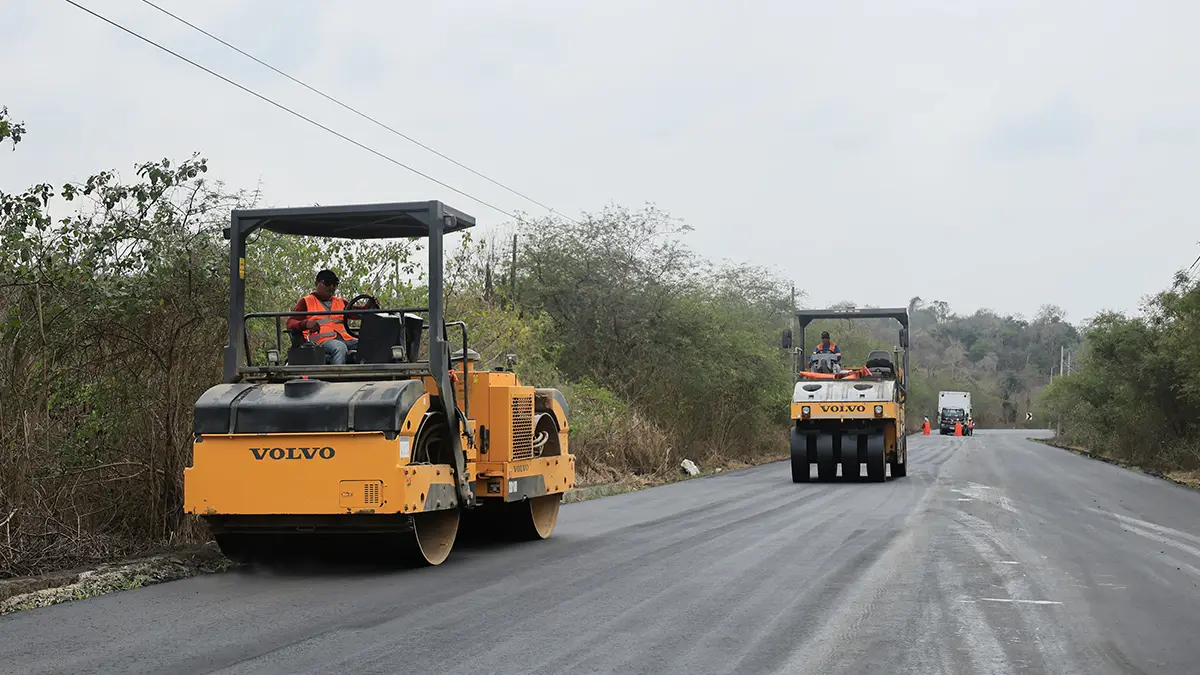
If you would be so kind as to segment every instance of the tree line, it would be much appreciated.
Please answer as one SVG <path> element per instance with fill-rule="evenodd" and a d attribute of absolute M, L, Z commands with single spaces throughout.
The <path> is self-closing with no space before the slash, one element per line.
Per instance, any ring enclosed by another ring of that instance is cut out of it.
<path fill-rule="evenodd" d="M 1056 378 L 1043 395 L 1042 406 L 1045 415 L 1054 422 L 1063 441 L 1109 457 L 1129 461 L 1146 468 L 1163 472 L 1200 470 L 1200 355 L 1195 347 L 1200 343 L 1200 279 L 1188 269 L 1178 271 L 1170 287 L 1150 297 L 1135 316 L 1111 311 L 1099 314 L 1084 326 L 1085 343 L 1077 355 L 1078 367 L 1065 377 Z"/>
<path fill-rule="evenodd" d="M 18 193 L 0 193 L 3 357 L 0 363 L 0 577 L 30 574 L 205 539 L 204 527 L 182 515 L 182 469 L 190 463 L 193 403 L 206 388 L 220 381 L 227 312 L 227 245 L 222 236 L 231 208 L 254 208 L 262 195 L 209 180 L 204 157 L 141 163 L 128 178 L 110 170 L 59 187 L 40 183 Z M 576 220 L 519 218 L 502 236 L 457 235 L 446 261 L 447 316 L 466 321 L 485 367 L 517 354 L 517 373 L 529 384 L 561 387 L 572 404 L 572 441 L 583 483 L 666 476 L 686 457 L 704 465 L 753 462 L 786 454 L 791 362 L 778 341 L 805 295 L 781 275 L 759 266 L 713 264 L 686 246 L 687 225 L 651 205 L 638 208 L 611 206 Z M 1052 306 L 1030 321 L 985 311 L 958 317 L 943 303 L 912 298 L 914 382 L 909 415 L 932 414 L 939 387 L 975 390 L 980 424 L 1014 425 L 1047 380 L 1061 342 L 1076 343 L 1080 336 Z M 373 292 L 385 305 L 414 306 L 426 293 L 421 266 L 422 241 L 360 242 L 297 239 L 264 232 L 254 235 L 246 256 L 247 310 L 284 311 L 311 288 L 317 268 L 337 269 L 344 292 Z M 838 322 L 814 324 L 832 330 L 850 362 L 895 343 L 896 325 Z M 17 150 L 27 128 L 0 108 L 0 141 Z M 252 351 L 274 346 L 274 324 L 251 325 Z"/>

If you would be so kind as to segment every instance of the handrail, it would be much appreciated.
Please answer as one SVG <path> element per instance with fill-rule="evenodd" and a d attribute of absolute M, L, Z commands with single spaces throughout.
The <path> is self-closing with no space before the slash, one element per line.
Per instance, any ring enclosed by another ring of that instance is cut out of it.
<path fill-rule="evenodd" d="M 466 322 L 460 320 L 443 324 L 446 328 L 453 326 L 460 326 L 462 333 L 462 376 L 464 400 L 463 401 L 463 415 L 464 419 L 463 424 L 466 425 L 466 420 L 470 419 L 469 413 L 468 376 L 468 360 L 467 355 L 468 343 Z M 468 427 L 468 434 L 470 432 Z"/>
<path fill-rule="evenodd" d="M 380 308 L 376 309 L 362 308 L 352 308 L 348 306 L 341 310 L 269 312 L 256 312 L 248 313 L 243 316 L 242 327 L 245 366 L 252 366 L 251 360 L 250 333 L 249 319 L 262 318 L 274 318 L 276 326 L 276 351 L 283 353 L 282 338 L 283 328 L 280 319 L 285 317 L 308 316 L 356 316 L 362 314 L 381 314 L 398 313 L 403 314 L 412 313 L 429 312 L 428 308 L 413 307 L 407 308 Z M 429 326 L 423 325 L 421 330 L 426 330 Z"/>
<path fill-rule="evenodd" d="M 407 313 L 428 312 L 429 308 L 398 308 L 376 309 L 363 309 L 347 307 L 341 310 L 315 311 L 261 312 L 247 313 L 243 319 L 258 318 L 268 318 L 302 316 L 327 316 L 331 315 L 360 314 Z"/>
<path fill-rule="evenodd" d="M 291 370 L 295 368 L 306 368 L 306 366 L 254 366 L 251 362 L 251 350 L 249 344 L 249 329 L 247 320 L 253 318 L 276 318 L 277 351 L 282 352 L 281 336 L 282 330 L 279 318 L 295 316 L 320 316 L 368 313 L 373 314 L 429 312 L 428 308 L 402 308 L 356 309 L 345 308 L 337 311 L 332 310 L 315 312 L 306 311 L 296 312 L 255 312 L 244 315 L 243 328 L 246 362 L 244 366 L 239 367 L 239 372 L 281 372 L 280 369 L 288 369 L 284 372 L 302 372 Z M 462 340 L 462 373 L 464 400 L 462 413 L 465 419 L 469 419 L 468 373 L 467 352 L 469 344 L 467 326 L 465 321 L 443 322 L 444 329 L 454 326 L 461 328 Z M 421 330 L 427 330 L 429 325 L 423 325 Z M 339 372 L 353 372 L 343 370 Z"/>

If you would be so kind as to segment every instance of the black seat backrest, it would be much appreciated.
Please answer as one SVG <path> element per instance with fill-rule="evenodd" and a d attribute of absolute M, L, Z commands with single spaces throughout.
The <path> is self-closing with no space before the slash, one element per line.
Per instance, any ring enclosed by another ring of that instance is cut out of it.
<path fill-rule="evenodd" d="M 877 361 L 886 362 L 890 367 L 892 355 L 889 352 L 881 350 L 870 351 L 867 358 L 867 362 Z"/>
<path fill-rule="evenodd" d="M 891 358 L 891 354 L 885 351 L 877 350 L 869 353 L 865 364 L 868 369 L 879 374 L 894 374 L 895 369 Z"/>

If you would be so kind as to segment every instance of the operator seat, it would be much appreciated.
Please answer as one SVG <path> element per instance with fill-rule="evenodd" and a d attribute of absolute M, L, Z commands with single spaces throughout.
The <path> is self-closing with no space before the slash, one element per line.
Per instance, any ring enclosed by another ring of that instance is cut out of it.
<path fill-rule="evenodd" d="M 869 353 L 867 360 L 865 365 L 872 374 L 882 377 L 895 377 L 895 366 L 891 359 L 891 354 L 882 350 L 877 350 Z"/>
<path fill-rule="evenodd" d="M 311 342 L 304 340 L 302 330 L 288 329 L 290 344 L 287 354 L 287 365 L 297 366 L 302 365 L 326 365 L 327 362 L 324 351 L 321 347 Z M 347 356 L 347 363 L 358 363 L 358 356 L 357 349 L 350 349 Z"/>
<path fill-rule="evenodd" d="M 286 364 L 291 366 L 308 365 L 323 365 L 325 361 L 323 350 L 316 345 L 303 339 L 303 333 L 299 330 L 287 329 L 290 340 L 290 345 L 287 353 Z"/>

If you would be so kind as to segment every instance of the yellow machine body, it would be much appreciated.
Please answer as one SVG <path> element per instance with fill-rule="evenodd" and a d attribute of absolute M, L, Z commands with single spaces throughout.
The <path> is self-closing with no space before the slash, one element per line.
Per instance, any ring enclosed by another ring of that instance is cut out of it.
<path fill-rule="evenodd" d="M 575 486 L 575 459 L 568 451 L 568 403 L 560 391 L 523 385 L 511 367 L 477 370 L 478 354 L 469 350 L 466 324 L 445 321 L 442 276 L 443 236 L 474 226 L 473 218 L 438 201 L 234 211 L 226 235 L 230 242 L 230 309 L 223 382 L 206 390 L 195 403 L 192 461 L 184 471 L 184 510 L 207 523 L 223 552 L 235 560 L 276 559 L 313 548 L 340 549 L 361 543 L 371 553 L 414 553 L 419 564 L 441 564 L 452 550 L 460 524 L 487 523 L 486 533 L 545 540 L 554 528 L 563 495 Z M 246 246 L 257 229 L 291 236 L 354 239 L 425 238 L 429 255 L 428 307 L 383 309 L 375 297 L 360 293 L 336 311 L 245 313 Z M 283 319 L 296 316 L 319 321 L 331 316 L 356 338 L 345 363 L 330 364 L 321 346 L 304 339 L 301 329 L 288 329 L 293 345 L 282 354 Z M 254 363 L 247 324 L 252 319 L 274 320 L 276 348 L 264 350 L 266 363 Z M 461 350 L 452 354 L 447 332 L 459 339 Z"/>
<path fill-rule="evenodd" d="M 906 308 L 873 309 L 801 310 L 796 313 L 800 329 L 800 347 L 793 352 L 796 358 L 805 360 L 806 366 L 802 370 L 797 362 L 790 414 L 793 421 L 790 445 L 792 482 L 809 482 L 811 466 L 815 463 L 818 481 L 833 480 L 840 473 L 843 480 L 858 481 L 865 464 L 867 481 L 880 482 L 886 480 L 889 465 L 893 479 L 907 474 L 908 456 L 904 423 L 908 364 L 908 312 Z M 840 355 L 817 349 L 811 353 L 805 348 L 804 329 L 810 322 L 821 319 L 896 319 L 901 325 L 899 347 L 892 351 L 871 351 L 862 365 L 841 363 Z M 783 336 L 783 348 L 792 350 L 792 333 L 788 329 Z"/>
<path fill-rule="evenodd" d="M 185 469 L 185 512 L 199 515 L 346 514 L 400 514 L 458 508 L 451 464 L 413 464 L 412 453 L 418 428 L 430 408 L 430 393 L 425 393 L 407 412 L 400 431 L 392 437 L 383 432 L 197 434 L 193 447 L 193 465 Z M 519 384 L 514 373 L 470 370 L 468 408 L 474 417 L 466 422 L 476 437 L 474 444 L 465 432 L 460 436 L 467 460 L 465 469 L 477 498 L 512 501 L 563 493 L 575 487 L 574 457 L 566 452 L 569 429 L 561 403 L 549 395 L 542 395 L 544 411 L 535 403 L 539 390 Z M 534 436 L 535 412 L 552 416 L 555 438 L 543 447 L 564 451 L 551 456 L 535 455 Z M 427 389 L 437 392 L 432 378 L 423 378 Z"/>

